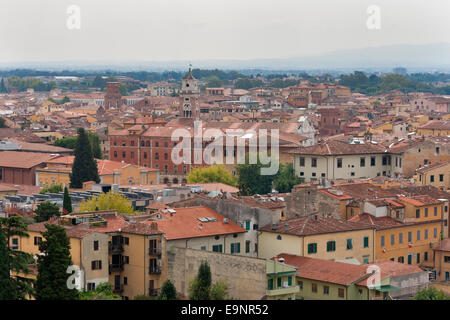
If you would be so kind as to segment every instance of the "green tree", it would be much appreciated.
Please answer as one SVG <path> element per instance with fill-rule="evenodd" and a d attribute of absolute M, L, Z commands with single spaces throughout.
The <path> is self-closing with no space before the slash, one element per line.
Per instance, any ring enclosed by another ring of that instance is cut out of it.
<path fill-rule="evenodd" d="M 103 193 L 98 196 L 93 197 L 87 200 L 83 201 L 79 204 L 80 212 L 89 212 L 103 210 L 117 210 L 118 213 L 125 214 L 134 214 L 134 212 L 131 201 L 129 199 L 117 192 L 110 191 L 107 193 Z"/>
<path fill-rule="evenodd" d="M 128 89 L 126 85 L 121 83 L 119 86 L 120 94 L 123 96 L 127 96 L 128 94 Z"/>
<path fill-rule="evenodd" d="M 223 83 L 219 78 L 220 77 L 214 76 L 209 76 L 207 80 L 207 87 L 214 88 L 220 87 L 224 84 Z"/>
<path fill-rule="evenodd" d="M 68 189 L 67 187 L 64 188 L 64 192 L 63 205 L 64 213 L 67 214 L 71 213 L 73 211 L 71 198 L 69 194 Z"/>
<path fill-rule="evenodd" d="M 249 156 L 247 153 L 246 158 L 246 163 L 237 165 L 238 182 L 238 186 L 241 195 L 266 194 L 272 192 L 272 185 L 275 175 L 261 175 L 261 168 L 265 167 L 269 167 L 269 165 L 262 165 L 258 156 L 256 164 L 249 164 Z"/>
<path fill-rule="evenodd" d="M 75 158 L 72 169 L 72 172 L 70 176 L 70 184 L 72 188 L 82 188 L 83 182 L 90 181 L 100 182 L 98 171 L 97 164 L 93 156 L 92 149 L 88 137 L 85 132 L 83 128 L 78 128 L 78 136 L 74 152 Z"/>
<path fill-rule="evenodd" d="M 15 289 L 15 287 L 13 280 L 10 275 L 10 271 L 11 266 L 9 250 L 8 246 L 6 242 L 6 238 L 2 228 L 0 228 L 0 300 L 14 300 L 18 297 Z"/>
<path fill-rule="evenodd" d="M 58 216 L 60 215 L 60 211 L 58 206 L 57 205 L 47 201 L 46 201 L 39 204 L 38 205 L 34 212 L 36 214 L 35 219 L 36 222 L 43 222 L 47 221 L 54 216 Z"/>
<path fill-rule="evenodd" d="M 2 296 L 6 299 L 25 299 L 34 295 L 33 284 L 33 280 L 22 277 L 20 274 L 29 274 L 29 265 L 34 262 L 32 255 L 12 248 L 10 247 L 11 239 L 14 238 L 24 238 L 29 237 L 27 230 L 28 230 L 27 226 L 23 221 L 22 217 L 18 216 L 14 216 L 6 218 L 0 218 L 0 278 L 0 301 Z M 15 276 L 9 277 L 12 272 Z M 9 280 L 7 280 L 6 273 L 8 276 Z M 4 289 L 9 291 L 7 292 L 2 290 Z"/>
<path fill-rule="evenodd" d="M 414 300 L 450 300 L 450 296 L 446 295 L 443 291 L 437 290 L 436 288 L 432 287 L 428 287 L 417 292 L 416 297 L 415 295 Z"/>
<path fill-rule="evenodd" d="M 96 76 L 91 85 L 91 87 L 104 89 L 106 86 L 106 81 L 100 76 Z"/>
<path fill-rule="evenodd" d="M 274 186 L 275 189 L 281 193 L 287 193 L 291 192 L 293 186 L 301 183 L 301 182 L 300 178 L 295 175 L 295 173 L 292 162 L 287 164 L 281 165 L 280 164 L 280 168 L 279 172 L 275 177 L 273 182 Z"/>
<path fill-rule="evenodd" d="M 38 256 L 38 274 L 36 284 L 36 300 L 73 300 L 78 299 L 79 295 L 77 289 L 69 289 L 67 283 L 69 276 L 67 269 L 72 263 L 70 252 L 70 240 L 67 235 L 65 229 L 61 226 L 53 224 L 46 224 L 47 231 L 42 233 L 44 240 L 40 243 L 39 248 L 42 254 Z"/>
<path fill-rule="evenodd" d="M 210 300 L 211 280 L 211 272 L 210 267 L 207 261 L 202 261 L 198 271 L 197 277 L 190 283 L 189 292 L 189 296 L 191 300 Z"/>
<path fill-rule="evenodd" d="M 108 282 L 106 282 L 99 284 L 94 290 L 88 291 L 84 290 L 80 292 L 79 299 L 82 300 L 121 300 L 121 299 L 120 295 L 114 294 L 112 289 L 112 285 Z"/>
<path fill-rule="evenodd" d="M 88 139 L 92 149 L 93 156 L 98 159 L 102 159 L 102 155 L 99 136 L 96 134 L 91 132 L 87 132 Z M 65 137 L 67 138 L 63 138 L 55 140 L 54 145 L 57 146 L 74 150 L 76 146 L 77 138 L 75 137 Z"/>
<path fill-rule="evenodd" d="M 222 183 L 233 186 L 236 186 L 237 182 L 235 177 L 222 165 L 210 165 L 212 166 L 195 168 L 187 175 L 187 182 L 190 183 L 212 183 L 210 182 Z"/>
<path fill-rule="evenodd" d="M 224 300 L 229 299 L 228 294 L 228 285 L 223 280 L 219 280 L 213 285 L 211 289 L 210 296 L 211 300 Z"/>
<path fill-rule="evenodd" d="M 158 300 L 177 300 L 177 296 L 176 289 L 172 282 L 168 279 L 163 283 L 160 293 L 158 297 Z"/>
<path fill-rule="evenodd" d="M 40 192 L 40 194 L 53 193 L 58 193 L 64 190 L 61 184 L 54 184 L 56 185 L 47 186 L 47 185 L 43 187 L 43 188 Z"/>
<path fill-rule="evenodd" d="M 8 89 L 7 89 L 3 78 L 2 77 L 0 84 L 0 93 L 7 93 L 8 91 Z"/>

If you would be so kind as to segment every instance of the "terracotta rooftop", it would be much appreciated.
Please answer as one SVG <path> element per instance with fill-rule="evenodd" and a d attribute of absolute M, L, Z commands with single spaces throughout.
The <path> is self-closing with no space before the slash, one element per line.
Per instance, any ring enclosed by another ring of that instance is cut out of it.
<path fill-rule="evenodd" d="M 450 238 L 446 238 L 443 240 L 434 247 L 433 250 L 442 251 L 450 252 Z"/>
<path fill-rule="evenodd" d="M 446 161 L 448 162 L 439 162 L 433 163 L 429 165 L 428 165 L 416 170 L 417 173 L 425 173 L 438 168 L 444 167 L 450 165 L 450 161 Z"/>
<path fill-rule="evenodd" d="M 30 152 L 10 151 L 0 151 L 0 167 L 23 168 L 28 169 L 49 161 L 57 156 L 47 153 Z"/>
<path fill-rule="evenodd" d="M 139 222 L 134 222 L 136 223 L 131 223 L 124 227 L 121 231 L 125 233 L 137 234 L 142 235 L 151 235 L 162 234 L 163 232 L 157 229 L 157 224 L 154 228 L 151 224 Z"/>
<path fill-rule="evenodd" d="M 295 154 L 314 155 L 340 155 L 363 154 L 373 154 L 384 153 L 385 148 L 381 145 L 375 144 L 369 142 L 358 144 L 352 144 L 347 141 L 339 140 L 329 140 L 316 144 L 312 146 L 305 147 L 301 147 L 290 152 Z"/>
<path fill-rule="evenodd" d="M 224 217 L 215 211 L 207 207 L 197 206 L 199 207 L 175 208 L 176 212 L 171 217 L 168 213 L 164 220 L 149 220 L 142 222 L 150 225 L 153 223 L 157 223 L 158 227 L 164 234 L 167 240 L 183 239 L 227 234 L 242 233 L 247 231 L 228 219 L 228 223 L 223 223 Z M 202 222 L 198 218 L 206 218 L 209 217 L 213 217 L 218 221 Z"/>
<path fill-rule="evenodd" d="M 450 130 L 450 121 L 448 120 L 432 120 L 423 125 L 419 126 L 418 129 L 423 129 L 442 130 Z"/>
<path fill-rule="evenodd" d="M 418 266 L 401 263 L 389 260 L 378 260 L 374 262 L 367 265 L 365 266 L 372 265 L 376 265 L 380 268 L 382 273 L 388 274 L 390 276 L 399 276 L 412 274 L 424 272 L 425 271 Z"/>
<path fill-rule="evenodd" d="M 273 258 L 275 259 L 284 258 L 284 263 L 296 267 L 298 271 L 297 277 L 304 278 L 347 286 L 356 283 L 359 285 L 367 286 L 367 282 L 366 279 L 371 275 L 367 273 L 367 266 L 350 264 L 346 263 L 332 261 L 312 258 L 293 255 L 283 253 Z M 381 272 L 381 279 L 387 276 Z"/>
<path fill-rule="evenodd" d="M 374 227 L 366 223 L 361 223 L 357 221 L 350 221 L 332 218 L 324 218 L 316 215 L 317 219 L 313 216 L 303 217 L 288 220 L 278 224 L 276 230 L 272 230 L 272 224 L 266 225 L 259 229 L 261 231 L 302 236 L 321 234 L 342 232 L 359 230 L 370 229 Z"/>
<path fill-rule="evenodd" d="M 400 202 L 410 204 L 417 207 L 431 205 L 438 205 L 442 202 L 438 200 L 431 197 L 427 195 L 418 195 L 420 196 L 406 197 L 399 197 L 398 200 Z"/>

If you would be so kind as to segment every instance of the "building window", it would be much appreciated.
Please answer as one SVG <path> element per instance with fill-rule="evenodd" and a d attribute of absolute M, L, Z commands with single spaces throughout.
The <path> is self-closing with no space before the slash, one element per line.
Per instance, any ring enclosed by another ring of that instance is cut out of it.
<path fill-rule="evenodd" d="M 131 159 L 134 159 L 134 152 L 132 150 L 131 155 Z"/>
<path fill-rule="evenodd" d="M 384 247 L 385 245 L 385 237 L 383 236 L 381 236 L 381 247 Z"/>
<path fill-rule="evenodd" d="M 125 158 L 126 157 L 126 153 L 124 150 L 122 153 L 122 157 Z"/>
<path fill-rule="evenodd" d="M 345 292 L 343 288 L 339 288 L 338 290 L 338 294 L 339 298 L 344 298 L 345 296 Z"/>
<path fill-rule="evenodd" d="M 428 229 L 425 229 L 424 232 L 424 239 L 427 240 L 428 238 Z"/>
<path fill-rule="evenodd" d="M 240 253 L 240 243 L 232 243 L 230 247 L 231 253 L 232 254 L 236 253 Z"/>
<path fill-rule="evenodd" d="M 312 254 L 317 253 L 317 243 L 312 243 L 308 244 L 308 254 Z"/>
<path fill-rule="evenodd" d="M 155 141 L 155 147 L 159 147 L 159 142 L 157 141 Z"/>
<path fill-rule="evenodd" d="M 328 241 L 327 244 L 327 252 L 334 252 L 336 249 L 336 242 L 334 241 Z"/>
<path fill-rule="evenodd" d="M 168 154 L 166 153 L 164 153 L 164 160 L 168 160 Z"/>
<path fill-rule="evenodd" d="M 273 279 L 268 279 L 268 290 L 273 290 L 274 286 L 273 288 Z"/>
<path fill-rule="evenodd" d="M 323 294 L 325 295 L 329 295 L 329 286 L 324 286 L 323 289 Z"/>
<path fill-rule="evenodd" d="M 117 151 L 114 151 L 114 157 L 117 158 Z"/>
<path fill-rule="evenodd" d="M 312 283 L 312 291 L 313 293 L 317 293 L 317 284 L 316 283 Z"/>
<path fill-rule="evenodd" d="M 395 236 L 393 233 L 391 236 L 391 245 L 394 245 L 395 243 Z"/>
<path fill-rule="evenodd" d="M 417 241 L 421 240 L 420 239 L 420 230 L 417 230 Z"/>
<path fill-rule="evenodd" d="M 364 248 L 368 248 L 369 246 L 369 237 L 364 237 Z"/>
<path fill-rule="evenodd" d="M 402 256 L 400 257 L 398 257 L 398 262 L 400 263 L 404 263 L 404 257 Z"/>
<path fill-rule="evenodd" d="M 371 157 L 371 166 L 375 166 L 376 164 L 376 157 Z"/>
<path fill-rule="evenodd" d="M 87 285 L 87 289 L 88 291 L 92 291 L 95 290 L 95 283 L 92 283 L 88 282 Z"/>
<path fill-rule="evenodd" d="M 411 242 L 412 240 L 412 232 L 408 232 L 408 242 Z"/>
<path fill-rule="evenodd" d="M 212 251 L 215 252 L 220 252 L 221 254 L 222 250 L 222 244 L 218 244 L 220 245 L 213 245 L 212 247 Z"/>
<path fill-rule="evenodd" d="M 144 152 L 144 159 L 147 159 L 147 152 Z"/>
<path fill-rule="evenodd" d="M 420 253 L 417 253 L 416 258 L 417 258 L 416 263 L 419 264 L 420 264 L 421 260 L 420 259 Z"/>
<path fill-rule="evenodd" d="M 439 176 L 439 181 L 442 182 L 444 181 L 444 176 L 445 175 L 441 174 Z M 1 179 L 1 169 L 0 171 L 0 181 Z"/>
<path fill-rule="evenodd" d="M 34 237 L 34 245 L 37 246 L 42 242 L 42 237 Z"/>
<path fill-rule="evenodd" d="M 311 158 L 311 167 L 317 167 L 317 158 Z"/>
<path fill-rule="evenodd" d="M 450 263 L 450 256 L 444 256 L 444 262 L 446 263 Z"/>
<path fill-rule="evenodd" d="M 251 242 L 252 241 L 248 240 L 246 242 L 246 253 L 249 253 L 250 252 L 250 248 Z"/>
<path fill-rule="evenodd" d="M 204 251 L 206 251 L 206 246 L 201 246 L 201 250 Z"/>
<path fill-rule="evenodd" d="M 93 249 L 94 251 L 98 251 L 99 249 L 99 241 L 97 240 L 96 239 L 93 243 Z"/>
<path fill-rule="evenodd" d="M 360 160 L 360 167 L 365 167 L 365 157 L 361 157 Z"/>
<path fill-rule="evenodd" d="M 437 216 L 437 207 L 434 207 L 434 216 Z"/>
<path fill-rule="evenodd" d="M 428 217 L 428 208 L 425 208 L 425 217 Z"/>
<path fill-rule="evenodd" d="M 420 209 L 416 209 L 416 218 L 420 218 Z"/>
<path fill-rule="evenodd" d="M 306 166 L 305 165 L 305 158 L 304 157 L 300 157 L 299 160 L 299 165 L 302 167 Z"/>
<path fill-rule="evenodd" d="M 434 228 L 433 232 L 434 236 L 434 238 L 437 238 L 437 228 Z"/>
<path fill-rule="evenodd" d="M 155 154 L 155 160 L 159 160 L 159 154 L 157 151 Z"/>
<path fill-rule="evenodd" d="M 95 260 L 91 262 L 91 269 L 94 270 L 101 270 L 102 268 L 102 261 L 100 260 Z"/>
<path fill-rule="evenodd" d="M 352 239 L 347 239 L 347 250 L 351 250 L 353 248 L 352 243 Z"/>
<path fill-rule="evenodd" d="M 298 279 L 297 285 L 299 286 L 299 290 L 303 290 L 303 281 L 299 280 Z"/>
<path fill-rule="evenodd" d="M 402 244 L 403 242 L 403 234 L 401 233 L 399 233 L 399 243 Z"/>
<path fill-rule="evenodd" d="M 428 261 L 428 252 L 424 252 L 424 261 Z"/>
<path fill-rule="evenodd" d="M 430 182 L 434 182 L 434 175 L 431 175 L 430 178 Z"/>
<path fill-rule="evenodd" d="M 337 161 L 337 168 L 342 168 L 342 163 L 343 165 L 342 161 L 342 158 L 338 158 Z"/>
<path fill-rule="evenodd" d="M 245 228 L 247 231 L 250 230 L 251 221 L 246 221 L 245 224 Z"/>

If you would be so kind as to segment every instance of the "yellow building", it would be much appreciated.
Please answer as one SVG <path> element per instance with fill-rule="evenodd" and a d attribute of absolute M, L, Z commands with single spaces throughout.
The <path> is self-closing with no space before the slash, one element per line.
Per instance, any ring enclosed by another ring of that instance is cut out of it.
<path fill-rule="evenodd" d="M 141 167 L 131 164 L 108 160 L 101 160 L 97 159 L 97 165 L 101 184 L 119 184 L 123 185 L 146 184 L 159 184 L 159 170 L 146 167 Z M 47 162 L 45 168 L 40 168 L 36 170 L 36 182 L 39 186 L 60 184 L 65 185 L 70 185 L 70 175 L 75 156 L 62 156 Z"/>
<path fill-rule="evenodd" d="M 298 273 L 296 267 L 291 266 L 281 263 L 276 260 L 266 260 L 266 264 L 267 284 L 266 294 L 267 300 L 294 300 L 299 292 L 299 287 L 296 282 L 296 274 Z"/>
<path fill-rule="evenodd" d="M 438 162 L 428 165 L 416 170 L 416 174 L 414 177 L 415 184 L 423 186 L 430 185 L 439 188 L 444 191 L 450 189 L 450 161 L 445 162 Z"/>
<path fill-rule="evenodd" d="M 433 248 L 435 256 L 434 261 L 434 267 L 436 271 L 436 281 L 450 281 L 450 239 L 447 238 L 443 240 Z"/>
<path fill-rule="evenodd" d="M 450 134 L 450 120 L 432 120 L 423 125 L 417 127 L 417 135 L 424 136 L 449 136 Z"/>
<path fill-rule="evenodd" d="M 428 267 L 433 265 L 433 252 L 432 247 L 440 241 L 443 226 L 442 209 L 443 206 L 441 202 L 428 196 L 417 196 L 413 197 L 400 197 L 394 201 L 404 205 L 404 210 L 395 210 L 391 212 L 391 216 L 377 216 L 374 214 L 364 213 L 354 217 L 349 221 L 362 222 L 372 225 L 376 228 L 375 247 L 375 260 L 390 260 L 404 263 Z M 394 216 L 394 212 L 399 212 L 399 216 Z"/>
<path fill-rule="evenodd" d="M 358 260 L 359 263 L 368 263 L 374 261 L 374 227 L 370 226 L 365 223 L 352 222 L 344 220 L 331 218 L 323 218 L 316 215 L 291 219 L 277 225 L 268 225 L 261 228 L 258 238 L 258 257 L 268 259 L 282 253 L 327 260 Z"/>

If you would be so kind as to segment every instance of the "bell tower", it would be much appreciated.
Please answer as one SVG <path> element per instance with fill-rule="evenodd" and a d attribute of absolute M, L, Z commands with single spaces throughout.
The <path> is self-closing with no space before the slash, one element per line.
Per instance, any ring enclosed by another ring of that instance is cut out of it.
<path fill-rule="evenodd" d="M 190 64 L 189 70 L 186 76 L 182 79 L 182 83 L 180 95 L 180 105 L 179 109 L 180 117 L 185 118 L 193 118 L 198 121 L 199 113 L 199 93 L 200 93 L 198 85 L 198 80 L 192 75 L 191 68 Z"/>

